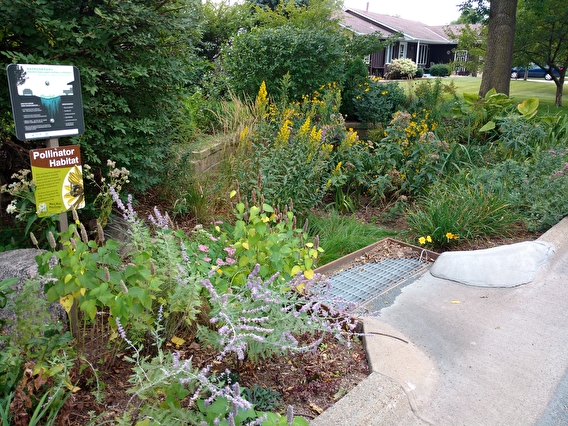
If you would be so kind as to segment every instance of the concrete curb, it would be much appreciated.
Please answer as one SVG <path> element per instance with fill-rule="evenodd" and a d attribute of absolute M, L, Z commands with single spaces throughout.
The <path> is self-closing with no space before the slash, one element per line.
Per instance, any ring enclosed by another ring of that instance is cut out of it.
<path fill-rule="evenodd" d="M 390 378 L 374 371 L 347 395 L 311 422 L 311 426 L 355 426 L 388 425 L 419 426 L 428 424 L 417 418 L 413 413 L 407 396 L 399 384 Z"/>

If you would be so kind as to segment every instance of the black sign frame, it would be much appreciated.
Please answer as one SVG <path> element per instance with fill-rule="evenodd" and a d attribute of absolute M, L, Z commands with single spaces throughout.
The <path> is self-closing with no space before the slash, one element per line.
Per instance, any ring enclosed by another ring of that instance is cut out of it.
<path fill-rule="evenodd" d="M 84 122 L 79 69 L 75 66 L 65 65 L 17 64 L 9 64 L 7 68 L 7 72 L 16 136 L 21 141 L 75 136 L 84 133 Z"/>

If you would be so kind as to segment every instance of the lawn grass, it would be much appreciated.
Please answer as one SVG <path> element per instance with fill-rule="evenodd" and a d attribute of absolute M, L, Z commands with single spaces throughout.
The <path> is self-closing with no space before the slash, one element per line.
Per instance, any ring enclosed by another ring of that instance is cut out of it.
<path fill-rule="evenodd" d="M 342 215 L 335 211 L 331 211 L 328 215 L 317 215 L 313 214 L 309 216 L 309 234 L 314 236 L 319 235 L 320 245 L 326 250 L 320 256 L 317 266 L 321 266 L 335 260 L 387 237 L 395 236 L 396 232 L 391 231 L 381 228 L 376 225 L 362 222 L 354 216 Z"/>
<path fill-rule="evenodd" d="M 559 113 L 568 114 L 568 85 L 564 85 L 563 98 L 563 107 L 558 107 L 554 106 L 556 94 L 556 86 L 554 82 L 550 82 L 543 80 L 511 80 L 510 89 L 510 96 L 519 103 L 531 97 L 537 97 L 540 103 L 539 114 L 555 114 Z M 458 93 L 478 93 L 481 82 L 481 77 L 450 77 L 444 79 L 444 83 L 452 81 L 458 89 Z"/>

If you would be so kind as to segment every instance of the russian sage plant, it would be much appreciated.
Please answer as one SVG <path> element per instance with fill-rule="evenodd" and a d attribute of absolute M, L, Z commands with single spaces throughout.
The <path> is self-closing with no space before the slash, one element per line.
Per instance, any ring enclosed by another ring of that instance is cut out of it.
<path fill-rule="evenodd" d="M 232 289 L 231 293 L 218 294 L 208 278 L 200 282 L 209 291 L 212 308 L 210 314 L 212 327 L 199 326 L 198 337 L 203 341 L 219 349 L 219 360 L 233 353 L 241 360 L 248 359 L 252 361 L 278 354 L 304 352 L 317 349 L 325 333 L 332 333 L 336 338 L 350 346 L 352 336 L 356 335 L 357 321 L 354 317 L 358 305 L 329 297 L 329 281 L 318 273 L 308 280 L 300 273 L 289 282 L 285 288 L 274 286 L 278 273 L 264 282 L 259 276 L 259 264 L 249 276 L 246 284 Z M 301 345 L 295 336 L 307 333 L 317 333 L 321 336 L 307 345 Z"/>

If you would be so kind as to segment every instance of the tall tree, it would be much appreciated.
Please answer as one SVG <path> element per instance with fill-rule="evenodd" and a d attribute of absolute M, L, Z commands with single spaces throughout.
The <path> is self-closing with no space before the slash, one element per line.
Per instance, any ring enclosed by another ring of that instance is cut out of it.
<path fill-rule="evenodd" d="M 566 73 L 568 65 L 568 9 L 564 0 L 520 0 L 515 45 L 515 56 L 532 62 L 544 69 L 557 71 L 558 77 L 553 72 L 549 72 L 556 85 L 556 93 L 555 106 L 562 106 L 562 97 Z"/>
<path fill-rule="evenodd" d="M 512 65 L 516 18 L 517 0 L 490 0 L 487 40 L 487 47 L 484 65 L 481 85 L 479 91 L 479 95 L 484 97 L 487 92 L 493 88 L 499 93 L 503 93 L 509 96 L 510 78 L 510 72 Z"/>

